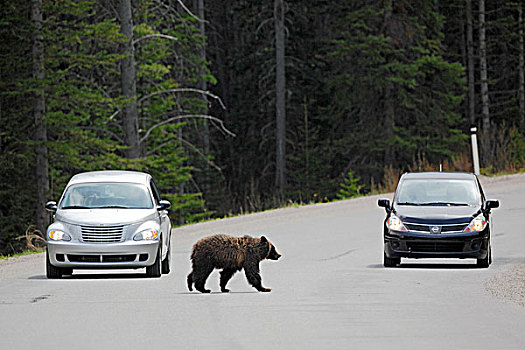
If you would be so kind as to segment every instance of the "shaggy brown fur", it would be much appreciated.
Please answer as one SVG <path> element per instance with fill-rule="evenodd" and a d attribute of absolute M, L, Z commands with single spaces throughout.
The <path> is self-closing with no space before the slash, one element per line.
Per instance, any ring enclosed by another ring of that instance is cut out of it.
<path fill-rule="evenodd" d="M 281 256 L 276 250 L 274 246 L 264 236 L 257 238 L 246 235 L 242 237 L 236 237 L 223 234 L 217 234 L 200 239 L 194 244 L 191 256 L 192 264 L 192 271 L 187 277 L 187 282 L 188 288 L 191 292 L 193 283 L 196 289 L 203 293 L 209 293 L 210 290 L 205 289 L 205 283 L 209 275 L 215 268 L 222 269 L 220 276 L 220 287 L 222 292 L 230 292 L 225 286 L 234 274 L 244 268 L 245 274 L 248 281 L 253 287 L 262 292 L 268 292 L 272 290 L 262 286 L 262 280 L 259 271 L 259 262 L 265 259 L 278 260 Z"/>

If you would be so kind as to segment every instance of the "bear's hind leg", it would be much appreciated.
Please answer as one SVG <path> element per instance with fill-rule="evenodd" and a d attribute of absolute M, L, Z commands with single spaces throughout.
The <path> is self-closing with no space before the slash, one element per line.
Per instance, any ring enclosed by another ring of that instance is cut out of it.
<path fill-rule="evenodd" d="M 193 273 L 192 271 L 189 275 L 188 273 L 187 280 L 187 284 L 189 291 L 191 291 L 194 289 L 192 288 L 193 282 Z"/>
<path fill-rule="evenodd" d="M 196 269 L 194 268 L 192 273 L 193 275 L 193 279 L 195 287 L 195 289 L 201 292 L 202 293 L 209 293 L 212 291 L 205 289 L 205 284 L 207 279 L 213 270 L 213 267 L 202 267 Z"/>
<path fill-rule="evenodd" d="M 226 286 L 228 282 L 235 273 L 236 271 L 235 269 L 225 268 L 220 273 L 220 285 L 221 291 L 226 293 L 230 291 L 230 290 L 226 288 Z"/>

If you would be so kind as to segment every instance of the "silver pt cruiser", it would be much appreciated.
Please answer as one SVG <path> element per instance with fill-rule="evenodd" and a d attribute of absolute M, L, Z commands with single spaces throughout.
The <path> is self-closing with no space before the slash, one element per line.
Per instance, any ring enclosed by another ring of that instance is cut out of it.
<path fill-rule="evenodd" d="M 55 212 L 54 221 L 47 229 L 46 273 L 48 278 L 59 278 L 73 273 L 73 269 L 128 268 L 146 268 L 146 276 L 159 277 L 170 272 L 170 255 L 171 225 L 168 215 L 169 201 L 161 200 L 160 194 L 151 175 L 145 173 L 129 171 L 96 171 L 74 175 L 68 183 L 58 203 L 51 201 L 46 204 L 46 209 Z"/>

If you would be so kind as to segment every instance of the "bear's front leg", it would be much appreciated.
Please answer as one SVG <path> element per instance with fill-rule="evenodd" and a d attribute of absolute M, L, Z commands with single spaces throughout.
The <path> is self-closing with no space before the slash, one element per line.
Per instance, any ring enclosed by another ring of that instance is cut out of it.
<path fill-rule="evenodd" d="M 228 282 L 234 274 L 236 271 L 235 269 L 231 269 L 225 268 L 220 273 L 220 287 L 222 292 L 226 293 L 230 291 L 230 290 L 226 288 L 226 286 Z"/>
<path fill-rule="evenodd" d="M 260 292 L 269 292 L 272 290 L 271 289 L 263 287 L 262 284 L 262 279 L 259 272 L 259 264 L 255 262 L 251 262 L 246 264 L 245 264 L 244 268 L 246 277 L 249 283 Z"/>

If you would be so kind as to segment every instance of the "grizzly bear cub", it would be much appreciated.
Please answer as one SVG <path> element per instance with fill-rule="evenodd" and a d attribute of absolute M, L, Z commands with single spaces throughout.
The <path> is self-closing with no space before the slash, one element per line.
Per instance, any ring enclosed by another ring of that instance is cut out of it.
<path fill-rule="evenodd" d="M 205 283 L 208 277 L 215 268 L 223 270 L 220 273 L 220 287 L 222 292 L 230 292 L 225 286 L 234 274 L 244 268 L 245 274 L 249 283 L 260 292 L 269 292 L 272 290 L 262 286 L 262 280 L 259 271 L 259 262 L 265 259 L 278 260 L 281 256 L 276 250 L 274 246 L 264 236 L 257 238 L 246 235 L 242 237 L 236 237 L 223 234 L 217 234 L 200 239 L 194 244 L 191 256 L 192 264 L 192 271 L 187 277 L 187 282 L 188 288 L 191 292 L 193 283 L 196 289 L 202 293 L 209 293 L 210 290 L 205 289 Z"/>

